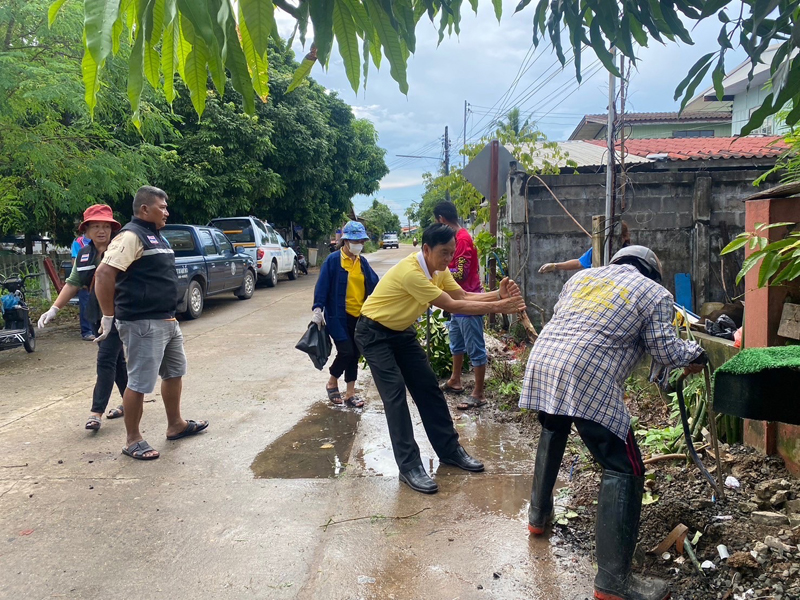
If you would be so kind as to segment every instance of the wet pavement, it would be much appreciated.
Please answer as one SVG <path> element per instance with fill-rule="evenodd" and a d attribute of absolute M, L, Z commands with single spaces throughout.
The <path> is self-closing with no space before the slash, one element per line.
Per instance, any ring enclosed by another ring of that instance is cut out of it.
<path fill-rule="evenodd" d="M 120 454 L 125 432 L 121 420 L 106 421 L 97 434 L 83 430 L 94 378 L 94 349 L 70 330 L 45 331 L 33 356 L 17 350 L 0 355 L 0 598 L 224 598 L 525 599 L 579 600 L 591 595 L 591 565 L 587 557 L 570 555 L 558 539 L 530 539 L 525 526 L 534 450 L 512 425 L 501 425 L 473 415 L 455 414 L 463 446 L 486 463 L 486 472 L 474 475 L 437 462 L 413 407 L 412 414 L 425 465 L 440 485 L 438 495 L 420 495 L 398 482 L 381 403 L 366 371 L 358 379 L 367 403 L 363 410 L 332 407 L 323 401 L 326 376 L 293 348 L 307 325 L 316 274 L 257 291 L 252 300 L 241 302 L 232 297 L 210 299 L 202 319 L 182 323 L 190 369 L 184 385 L 184 417 L 210 419 L 208 432 L 177 442 L 164 441 L 165 420 L 158 393 L 146 397 L 143 435 L 163 455 L 155 462 L 136 462 Z M 370 254 L 370 262 L 382 274 L 411 248 Z"/>

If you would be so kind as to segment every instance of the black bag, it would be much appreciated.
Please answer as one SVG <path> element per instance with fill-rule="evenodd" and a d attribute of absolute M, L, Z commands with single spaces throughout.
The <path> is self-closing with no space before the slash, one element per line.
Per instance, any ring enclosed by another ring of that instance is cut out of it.
<path fill-rule="evenodd" d="M 314 365 L 318 370 L 322 370 L 327 362 L 331 352 L 332 346 L 330 338 L 324 325 L 320 328 L 314 322 L 310 323 L 306 332 L 295 346 L 295 348 L 309 355 Z"/>

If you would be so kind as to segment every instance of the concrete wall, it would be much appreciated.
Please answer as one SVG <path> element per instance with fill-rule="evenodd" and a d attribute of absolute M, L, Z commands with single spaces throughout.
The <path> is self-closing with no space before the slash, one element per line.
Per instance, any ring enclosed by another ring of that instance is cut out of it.
<path fill-rule="evenodd" d="M 663 262 L 665 287 L 674 293 L 674 277 L 676 273 L 691 273 L 695 311 L 705 301 L 725 302 L 725 297 L 720 278 L 719 251 L 722 246 L 722 225 L 726 224 L 731 239 L 744 229 L 745 217 L 744 197 L 753 193 L 752 181 L 764 171 L 755 169 L 706 171 L 655 171 L 630 174 L 622 217 L 630 227 L 632 243 L 650 246 Z M 572 273 L 562 272 L 540 275 L 536 272 L 542 264 L 577 258 L 591 246 L 591 241 L 575 224 L 541 183 L 516 170 L 509 179 L 509 226 L 512 231 L 510 258 L 512 274 L 521 271 L 527 299 L 544 308 L 549 318 L 562 286 Z M 604 213 L 605 175 L 601 174 L 570 174 L 541 177 L 546 184 L 585 229 L 591 233 L 591 217 Z M 622 210 L 618 196 L 617 214 Z"/>

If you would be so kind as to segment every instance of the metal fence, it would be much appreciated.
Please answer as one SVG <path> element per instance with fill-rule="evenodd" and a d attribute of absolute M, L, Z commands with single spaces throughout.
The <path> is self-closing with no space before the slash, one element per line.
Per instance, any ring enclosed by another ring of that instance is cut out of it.
<path fill-rule="evenodd" d="M 18 274 L 23 276 L 36 273 L 40 275 L 26 282 L 28 296 L 40 297 L 51 300 L 54 290 L 44 268 L 44 259 L 49 257 L 54 261 L 57 271 L 61 272 L 61 262 L 70 261 L 71 257 L 69 253 L 63 254 L 53 253 L 49 255 L 0 255 L 0 279 L 5 279 Z"/>

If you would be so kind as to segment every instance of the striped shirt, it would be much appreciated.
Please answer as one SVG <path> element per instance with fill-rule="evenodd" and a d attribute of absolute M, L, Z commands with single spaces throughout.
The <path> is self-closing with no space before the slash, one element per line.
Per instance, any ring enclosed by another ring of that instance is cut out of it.
<path fill-rule="evenodd" d="M 665 288 L 640 274 L 635 267 L 628 265 L 613 265 L 580 272 L 568 280 L 562 290 L 551 321 L 544 327 L 531 352 L 527 365 L 519 405 L 523 408 L 585 419 L 601 424 L 624 441 L 630 426 L 630 415 L 624 402 L 624 383 L 645 353 L 650 354 L 655 362 L 670 368 L 685 367 L 701 354 L 702 348 L 694 342 L 684 341 L 677 336 L 673 324 L 673 297 Z"/>

